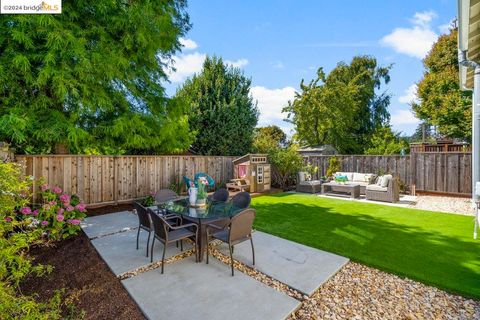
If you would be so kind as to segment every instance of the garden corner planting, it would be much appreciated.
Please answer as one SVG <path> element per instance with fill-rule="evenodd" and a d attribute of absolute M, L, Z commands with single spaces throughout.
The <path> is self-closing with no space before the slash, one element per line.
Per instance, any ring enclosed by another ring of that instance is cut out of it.
<path fill-rule="evenodd" d="M 42 184 L 38 196 L 41 200 L 41 204 L 34 204 L 30 206 L 25 206 L 19 209 L 17 214 L 13 218 L 9 216 L 5 217 L 8 221 L 14 219 L 26 221 L 30 228 L 38 228 L 43 231 L 42 235 L 50 240 L 59 240 L 75 234 L 80 230 L 80 223 L 86 216 L 86 205 L 80 202 L 78 196 L 63 193 L 62 189 L 57 186 L 51 187 L 47 184 Z"/>
<path fill-rule="evenodd" d="M 52 271 L 52 267 L 35 263 L 29 255 L 29 248 L 35 246 L 43 246 L 56 241 L 60 241 L 76 234 L 80 229 L 80 223 L 86 215 L 85 205 L 81 203 L 76 196 L 70 196 L 57 187 L 50 187 L 44 184 L 38 194 L 41 204 L 32 204 L 32 179 L 23 177 L 21 165 L 13 163 L 0 163 L 0 298 L 2 302 L 0 308 L 0 318 L 59 319 L 61 315 L 61 307 L 63 303 L 60 291 L 46 303 L 37 301 L 35 297 L 22 294 L 19 287 L 23 279 L 30 276 L 42 276 Z"/>

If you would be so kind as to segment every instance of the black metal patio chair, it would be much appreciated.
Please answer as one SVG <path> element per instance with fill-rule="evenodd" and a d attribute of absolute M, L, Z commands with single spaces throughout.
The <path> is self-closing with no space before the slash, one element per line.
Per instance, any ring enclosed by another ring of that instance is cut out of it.
<path fill-rule="evenodd" d="M 216 190 L 212 196 L 210 197 L 209 198 L 210 201 L 215 202 L 227 202 L 229 198 L 229 194 L 228 190 L 224 188 L 219 188 L 221 189 Z"/>
<path fill-rule="evenodd" d="M 136 248 L 138 251 L 139 247 L 139 239 L 140 231 L 143 230 L 147 231 L 148 233 L 146 252 L 146 256 L 148 257 L 149 242 L 151 234 L 152 230 L 153 231 L 150 217 L 148 212 L 146 208 L 141 204 L 135 201 L 133 203 L 139 222 L 139 225 L 137 233 L 136 242 Z"/>
<path fill-rule="evenodd" d="M 210 237 L 220 240 L 228 244 L 230 255 L 232 276 L 234 276 L 234 269 L 233 250 L 235 245 L 245 241 L 250 240 L 252 252 L 253 264 L 255 266 L 255 257 L 254 246 L 252 236 L 253 223 L 256 213 L 255 209 L 246 209 L 231 218 L 229 223 L 226 228 L 220 228 L 214 224 L 208 224 L 206 227 L 206 250 L 207 248 L 206 257 L 206 263 L 209 264 L 209 254 L 208 241 Z M 211 234 L 209 230 L 215 230 Z"/>
<path fill-rule="evenodd" d="M 181 251 L 183 251 L 183 240 L 189 238 L 194 237 L 196 262 L 198 262 L 198 226 L 194 223 L 182 224 L 182 220 L 181 216 L 176 216 L 177 220 L 177 226 L 174 226 L 167 221 L 164 217 L 157 215 L 153 210 L 149 209 L 154 231 L 154 238 L 153 238 L 150 252 L 151 262 L 153 262 L 153 252 L 155 240 L 159 240 L 164 245 L 162 259 L 161 273 L 164 274 L 164 265 L 166 248 L 169 243 L 180 241 Z M 194 231 L 187 229 L 191 227 Z"/>
<path fill-rule="evenodd" d="M 251 202 L 251 197 L 249 193 L 247 192 L 241 192 L 237 194 L 232 198 L 232 204 L 238 208 L 245 209 L 249 207 Z"/>

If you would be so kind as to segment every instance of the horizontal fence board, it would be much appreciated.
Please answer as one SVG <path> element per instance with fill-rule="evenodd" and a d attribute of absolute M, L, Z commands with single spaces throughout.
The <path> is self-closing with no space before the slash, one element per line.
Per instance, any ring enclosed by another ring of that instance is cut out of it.
<path fill-rule="evenodd" d="M 83 202 L 90 205 L 124 202 L 145 196 L 160 189 L 167 188 L 174 184 L 183 182 L 183 176 L 193 177 L 195 173 L 204 172 L 212 176 L 217 183 L 224 184 L 233 178 L 233 157 L 181 156 L 93 156 L 71 155 L 16 155 L 16 161 L 22 164 L 26 175 L 31 175 L 37 180 L 42 178 L 50 185 L 59 186 L 68 193 L 78 195 Z M 40 186 L 36 183 L 33 187 L 37 192 Z"/>

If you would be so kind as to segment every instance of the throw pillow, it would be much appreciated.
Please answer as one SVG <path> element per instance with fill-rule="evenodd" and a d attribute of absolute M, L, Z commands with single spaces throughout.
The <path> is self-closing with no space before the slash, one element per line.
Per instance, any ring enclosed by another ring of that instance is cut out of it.
<path fill-rule="evenodd" d="M 384 175 L 381 186 L 384 187 L 388 187 L 389 182 L 393 177 L 390 175 L 386 175 L 385 177 Z"/>
<path fill-rule="evenodd" d="M 383 178 L 383 176 L 379 176 L 377 180 L 376 185 L 381 186 L 382 186 L 384 176 Z"/>

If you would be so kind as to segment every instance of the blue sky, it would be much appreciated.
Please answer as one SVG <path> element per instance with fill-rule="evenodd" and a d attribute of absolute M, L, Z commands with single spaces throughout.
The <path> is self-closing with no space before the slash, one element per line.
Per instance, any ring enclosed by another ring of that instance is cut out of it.
<path fill-rule="evenodd" d="M 391 122 L 394 129 L 408 134 L 412 134 L 418 122 L 412 114 L 408 103 L 414 99 L 415 83 L 421 79 L 423 71 L 422 59 L 438 36 L 448 31 L 448 26 L 456 14 L 456 1 L 452 0 L 367 0 L 361 1 L 347 0 L 343 1 L 305 0 L 263 0 L 251 1 L 189 0 L 188 11 L 193 27 L 182 40 L 183 50 L 174 57 L 176 71 L 170 74 L 171 83 L 167 85 L 167 93 L 173 94 L 186 78 L 200 71 L 205 55 L 218 55 L 231 64 L 242 68 L 247 76 L 252 78 L 252 96 L 257 100 L 260 111 L 259 126 L 274 124 L 278 125 L 291 135 L 292 126 L 282 120 L 285 116 L 280 109 L 292 98 L 302 78 L 308 81 L 314 77 L 318 66 L 328 72 L 340 61 L 349 62 L 353 56 L 361 54 L 374 55 L 381 65 L 393 64 L 390 84 L 384 88 L 393 95 L 390 107 Z"/>

